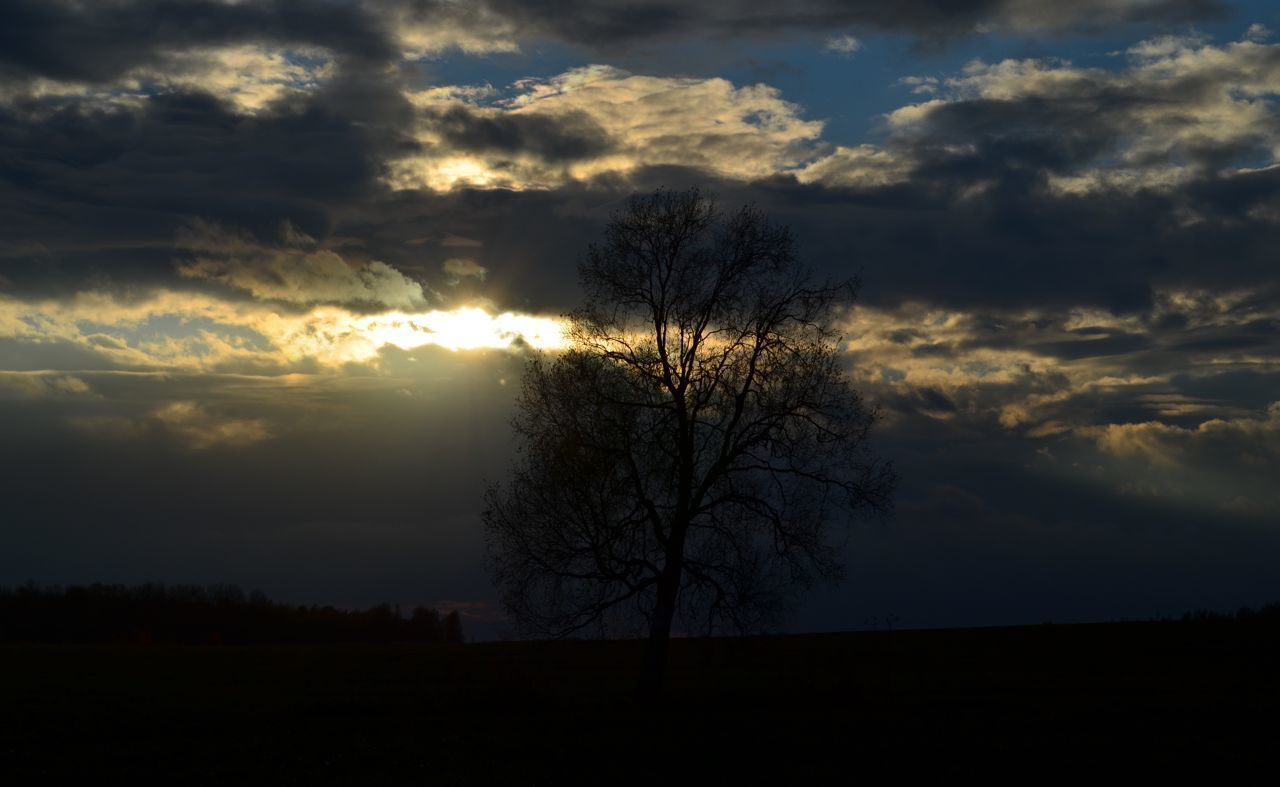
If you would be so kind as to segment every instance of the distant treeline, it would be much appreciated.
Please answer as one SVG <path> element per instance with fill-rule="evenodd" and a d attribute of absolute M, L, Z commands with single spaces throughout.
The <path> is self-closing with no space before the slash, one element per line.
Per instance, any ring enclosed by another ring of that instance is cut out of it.
<path fill-rule="evenodd" d="M 1185 622 L 1255 621 L 1261 621 L 1280 622 L 1280 602 L 1273 602 L 1256 609 L 1244 606 L 1231 613 L 1223 613 L 1205 610 L 1200 610 L 1184 613 L 1181 620 Z"/>
<path fill-rule="evenodd" d="M 0 588 L 0 642 L 89 643 L 148 642 L 254 644 L 317 643 L 455 643 L 464 641 L 461 622 L 456 610 L 442 616 L 436 610 L 418 606 L 406 615 L 386 604 L 363 610 L 348 610 L 327 606 L 292 606 L 274 602 L 259 590 L 247 594 L 234 585 L 192 586 L 149 583 L 135 586 L 96 584 L 87 586 L 43 587 L 31 583 L 15 588 Z"/>

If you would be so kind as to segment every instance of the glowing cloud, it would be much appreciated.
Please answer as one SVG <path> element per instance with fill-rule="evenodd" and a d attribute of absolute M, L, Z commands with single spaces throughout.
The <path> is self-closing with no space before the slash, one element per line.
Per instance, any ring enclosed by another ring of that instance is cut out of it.
<path fill-rule="evenodd" d="M 825 45 L 825 49 L 842 55 L 849 56 L 861 49 L 862 45 L 861 41 L 852 35 L 844 34 L 829 38 Z"/>
<path fill-rule="evenodd" d="M 450 311 L 439 310 L 420 313 L 393 312 L 375 315 L 357 315 L 338 309 L 320 309 L 296 320 L 281 320 L 273 333 L 280 345 L 291 352 L 332 363 L 365 361 L 375 356 L 381 348 L 389 345 L 406 350 L 432 345 L 452 350 L 505 349 L 521 346 L 552 350 L 563 348 L 566 342 L 563 325 L 558 319 L 511 313 L 492 315 L 480 308 L 464 307 Z"/>
<path fill-rule="evenodd" d="M 84 293 L 69 301 L 26 302 L 0 298 L 0 337 L 38 343 L 62 342 L 83 348 L 119 367 L 137 369 L 226 370 L 249 368 L 282 372 L 309 362 L 331 367 L 374 360 L 382 348 L 390 346 L 406 350 L 432 345 L 456 351 L 484 349 L 561 349 L 567 344 L 563 322 L 558 318 L 508 312 L 493 314 L 477 307 L 417 312 L 400 310 L 365 315 L 336 306 L 321 306 L 302 313 L 281 312 L 264 303 L 233 303 L 212 297 L 160 290 L 138 300 L 123 301 L 98 293 Z"/>
<path fill-rule="evenodd" d="M 199 254 L 195 258 L 178 264 L 177 269 L 182 276 L 213 281 L 247 292 L 259 299 L 302 304 L 345 304 L 356 303 L 401 309 L 425 306 L 428 300 L 422 285 L 381 261 L 371 260 L 358 264 L 350 263 L 334 250 L 321 247 L 315 240 L 286 221 L 280 227 L 281 246 L 263 245 L 247 235 L 206 222 L 197 221 L 178 233 L 179 247 Z"/>
<path fill-rule="evenodd" d="M 175 401 L 157 410 L 153 416 L 170 431 L 184 440 L 194 449 L 202 449 L 220 445 L 243 447 L 269 438 L 271 434 L 264 421 L 257 419 L 221 419 L 212 415 L 199 405 L 189 401 Z"/>
<path fill-rule="evenodd" d="M 489 89 L 449 86 L 408 93 L 405 97 L 422 112 L 417 134 L 423 152 L 392 162 L 387 181 L 395 188 L 426 188 L 442 192 L 458 187 L 523 189 L 548 188 L 609 173 L 627 173 L 644 166 L 668 165 L 700 168 L 724 177 L 749 180 L 788 171 L 811 157 L 824 122 L 803 119 L 801 107 L 783 99 L 779 90 L 764 84 L 737 86 L 722 78 L 703 79 L 642 76 L 604 65 L 591 65 L 548 78 L 517 81 L 509 98 L 493 98 Z M 460 140 L 475 149 L 458 151 Z M 489 145 L 472 144 L 488 139 Z"/>

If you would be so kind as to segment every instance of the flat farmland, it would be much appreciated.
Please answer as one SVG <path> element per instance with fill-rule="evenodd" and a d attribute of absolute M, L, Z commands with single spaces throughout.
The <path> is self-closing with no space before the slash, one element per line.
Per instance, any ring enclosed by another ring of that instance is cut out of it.
<path fill-rule="evenodd" d="M 0 773 L 8 784 L 40 783 L 53 778 L 233 784 L 265 781 L 280 784 L 659 784 L 692 777 L 713 783 L 800 778 L 804 783 L 923 769 L 964 774 L 994 766 L 1024 768 L 1191 762 L 1225 767 L 1270 758 L 1280 703 L 1280 627 L 1257 622 L 1201 623 L 1130 623 L 675 640 L 665 696 L 657 703 L 636 703 L 633 692 L 643 645 L 634 641 L 503 642 L 456 645 L 205 646 L 149 645 L 54 646 L 17 644 L 0 647 Z"/>

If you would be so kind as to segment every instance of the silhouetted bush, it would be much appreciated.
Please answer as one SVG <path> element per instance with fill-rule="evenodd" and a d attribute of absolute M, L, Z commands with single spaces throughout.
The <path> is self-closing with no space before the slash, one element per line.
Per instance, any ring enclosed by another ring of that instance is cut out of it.
<path fill-rule="evenodd" d="M 96 643 L 123 642 L 227 643 L 232 644 L 339 643 L 403 643 L 462 642 L 461 621 L 455 610 L 442 618 L 436 610 L 420 607 L 405 615 L 385 604 L 365 610 L 344 610 L 329 606 L 292 606 L 273 602 L 259 590 L 246 595 L 238 586 L 220 584 L 207 587 L 150 583 L 136 586 L 94 584 L 89 586 L 43 587 L 30 583 L 12 589 L 0 588 L 0 642 Z"/>

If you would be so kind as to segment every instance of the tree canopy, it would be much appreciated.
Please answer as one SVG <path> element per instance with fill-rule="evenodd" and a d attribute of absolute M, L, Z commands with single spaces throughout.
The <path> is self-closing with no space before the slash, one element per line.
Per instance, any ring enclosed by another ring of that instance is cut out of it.
<path fill-rule="evenodd" d="M 857 281 L 816 281 L 799 261 L 793 234 L 750 205 L 722 213 L 712 198 L 695 189 L 636 197 L 611 217 L 602 242 L 590 246 L 578 270 L 585 300 L 570 316 L 570 348 L 552 357 L 534 357 L 526 370 L 513 424 L 521 450 L 509 481 L 489 488 L 485 518 L 490 555 L 502 600 L 524 631 L 539 635 L 630 633 L 648 629 L 657 673 L 674 620 L 687 631 L 755 631 L 771 625 L 796 591 L 841 573 L 840 544 L 832 531 L 858 511 L 888 511 L 895 481 L 893 466 L 873 453 L 867 436 L 878 417 L 849 382 L 838 347 L 837 323 L 856 296 Z"/>

